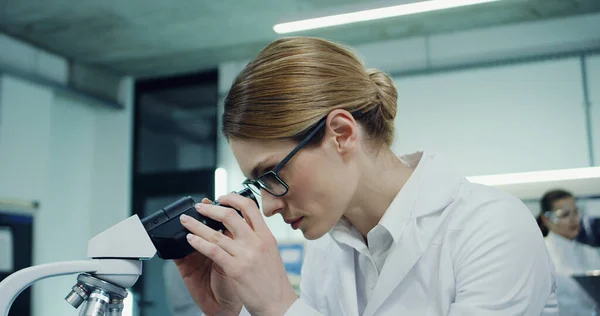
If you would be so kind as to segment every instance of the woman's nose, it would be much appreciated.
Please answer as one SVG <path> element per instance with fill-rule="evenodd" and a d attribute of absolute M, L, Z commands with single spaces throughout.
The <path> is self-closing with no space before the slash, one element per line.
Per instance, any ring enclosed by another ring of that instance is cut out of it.
<path fill-rule="evenodd" d="M 279 212 L 282 208 L 282 202 L 280 198 L 275 197 L 269 193 L 264 190 L 261 190 L 261 195 L 263 212 L 266 217 L 269 217 L 274 215 Z"/>

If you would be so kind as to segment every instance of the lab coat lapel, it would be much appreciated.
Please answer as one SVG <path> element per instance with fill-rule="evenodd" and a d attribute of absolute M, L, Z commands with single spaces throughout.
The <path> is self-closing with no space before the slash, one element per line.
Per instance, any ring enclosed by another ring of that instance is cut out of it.
<path fill-rule="evenodd" d="M 374 315 L 377 309 L 381 306 L 391 293 L 401 282 L 419 259 L 423 253 L 423 249 L 418 241 L 418 234 L 413 223 L 409 223 L 406 228 L 401 241 L 401 245 L 395 247 L 389 253 L 378 280 L 372 296 L 366 307 L 364 316 Z"/>
<path fill-rule="evenodd" d="M 338 272 L 339 289 L 338 293 L 339 297 L 340 310 L 343 311 L 342 315 L 347 316 L 359 316 L 358 306 L 357 302 L 356 283 L 354 259 L 354 251 L 351 249 L 346 249 L 342 263 L 337 270 Z"/>
<path fill-rule="evenodd" d="M 399 285 L 418 261 L 430 244 L 445 221 L 445 216 L 440 214 L 455 198 L 463 178 L 459 176 L 436 155 L 429 154 L 424 156 L 420 164 L 424 162 L 426 163 L 420 176 L 417 189 L 412 200 L 401 206 L 406 206 L 410 209 L 402 210 L 406 214 L 411 214 L 405 219 L 400 216 L 395 228 L 402 233 L 395 238 L 395 243 L 388 256 L 380 274 L 372 296 L 365 309 L 364 316 L 373 316 L 390 295 Z M 423 228 L 418 225 L 418 219 L 429 216 L 433 217 L 437 216 L 439 220 L 429 221 Z"/>

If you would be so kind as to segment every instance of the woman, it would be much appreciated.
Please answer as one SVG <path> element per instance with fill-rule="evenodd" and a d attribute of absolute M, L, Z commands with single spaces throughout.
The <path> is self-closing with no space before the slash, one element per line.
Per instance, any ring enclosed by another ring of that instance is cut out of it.
<path fill-rule="evenodd" d="M 548 251 L 556 269 L 558 286 L 557 293 L 560 310 L 560 315 L 596 315 L 597 306 L 593 301 L 571 276 L 584 273 L 591 270 L 600 269 L 600 255 L 596 249 L 575 241 L 580 232 L 580 216 L 573 195 L 569 192 L 562 190 L 553 190 L 545 194 L 540 202 L 541 212 L 538 219 L 542 233 L 546 236 L 545 240 Z"/>
<path fill-rule="evenodd" d="M 241 169 L 248 178 L 243 184 L 262 196 L 262 210 L 265 216 L 280 215 L 294 229 L 300 229 L 308 240 L 301 282 L 301 296 L 297 297 L 287 278 L 275 241 L 258 209 L 249 199 L 231 193 L 218 200 L 231 208 L 210 205 L 207 199 L 197 206 L 198 212 L 224 223 L 228 230 L 224 233 L 215 232 L 191 218 L 182 218 L 182 223 L 190 231 L 189 242 L 198 252 L 176 262 L 188 289 L 201 309 L 208 315 L 237 315 L 243 306 L 254 315 L 556 315 L 553 269 L 535 221 L 526 207 L 517 199 L 494 189 L 470 183 L 458 174 L 437 154 L 419 153 L 399 158 L 391 151 L 397 94 L 391 78 L 378 70 L 367 70 L 348 49 L 328 41 L 314 38 L 295 37 L 276 40 L 265 48 L 236 78 L 226 99 L 223 117 L 223 130 Z M 241 211 L 242 219 L 231 207 Z"/>

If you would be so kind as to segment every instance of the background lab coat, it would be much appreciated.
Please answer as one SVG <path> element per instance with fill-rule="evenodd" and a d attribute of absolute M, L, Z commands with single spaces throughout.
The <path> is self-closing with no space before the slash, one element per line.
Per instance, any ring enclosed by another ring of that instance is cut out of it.
<path fill-rule="evenodd" d="M 588 316 L 595 315 L 596 307 L 595 303 L 571 276 L 574 274 L 582 274 L 586 271 L 600 269 L 600 255 L 596 249 L 578 242 L 569 240 L 557 234 L 550 232 L 545 240 L 551 259 L 553 260 L 557 276 L 557 293 L 561 316 Z"/>
<path fill-rule="evenodd" d="M 407 201 L 412 207 L 402 210 L 407 216 L 397 225 L 403 229 L 402 237 L 392 247 L 380 274 L 373 293 L 363 315 L 479 315 L 557 315 L 554 270 L 535 219 L 521 201 L 496 189 L 470 183 L 456 173 L 437 155 L 425 153 L 417 168 L 425 168 L 412 201 Z M 358 316 L 356 292 L 354 250 L 336 243 L 327 233 L 320 239 L 308 242 L 301 280 L 301 298 L 294 303 L 286 315 L 341 315 Z"/>

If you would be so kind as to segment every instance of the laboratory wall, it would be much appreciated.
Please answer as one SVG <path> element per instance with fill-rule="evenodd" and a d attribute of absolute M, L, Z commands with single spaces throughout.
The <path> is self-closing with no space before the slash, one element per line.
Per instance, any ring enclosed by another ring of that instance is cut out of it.
<path fill-rule="evenodd" d="M 594 156 L 596 165 L 600 163 L 600 111 L 597 106 L 600 95 L 600 57 L 596 54 L 600 40 L 596 25 L 600 25 L 600 13 L 577 17 L 517 24 L 354 46 L 368 67 L 378 68 L 389 73 L 393 78 L 399 91 L 398 110 L 396 121 L 396 140 L 392 148 L 398 155 L 418 150 L 441 152 L 466 176 L 470 176 L 590 166 Z M 219 166 L 227 170 L 228 191 L 235 190 L 244 179 L 225 140 L 219 142 Z M 248 61 L 233 61 L 220 65 L 219 91 L 223 99 L 236 75 Z M 278 240 L 301 238 L 301 234 L 292 230 L 279 217 L 266 220 Z M 586 88 L 592 105 L 590 115 L 586 117 Z M 589 130 L 586 124 L 588 117 L 591 122 Z"/>
<path fill-rule="evenodd" d="M 587 59 L 586 65 L 589 91 L 588 92 L 589 98 L 591 105 L 590 110 L 591 132 L 592 136 L 591 141 L 593 145 L 593 155 L 596 165 L 600 165 L 600 53 Z"/>
<path fill-rule="evenodd" d="M 33 240 L 33 264 L 38 264 L 68 260 L 87 259 L 87 241 L 93 236 L 130 215 L 130 198 L 132 103 L 132 80 L 128 78 L 122 79 L 119 96 L 126 109 L 111 109 L 92 104 L 87 101 L 20 78 L 5 74 L 0 77 L 0 198 L 40 202 L 40 207 L 32 212 L 34 225 Z M 59 83 L 66 83 L 67 62 L 61 58 L 2 35 L 0 42 L 3 53 L 0 57 L 0 64 L 38 75 Z M 70 315 L 75 310 L 63 300 L 76 279 L 73 275 L 43 280 L 33 286 L 33 315 Z"/>
<path fill-rule="evenodd" d="M 586 122 L 586 110 L 580 58 L 575 57 L 566 59 L 545 61 L 425 75 L 394 78 L 399 93 L 398 114 L 395 121 L 396 129 L 396 139 L 392 149 L 399 154 L 419 150 L 438 151 L 446 155 L 462 174 L 468 176 L 587 167 L 591 165 Z"/>

